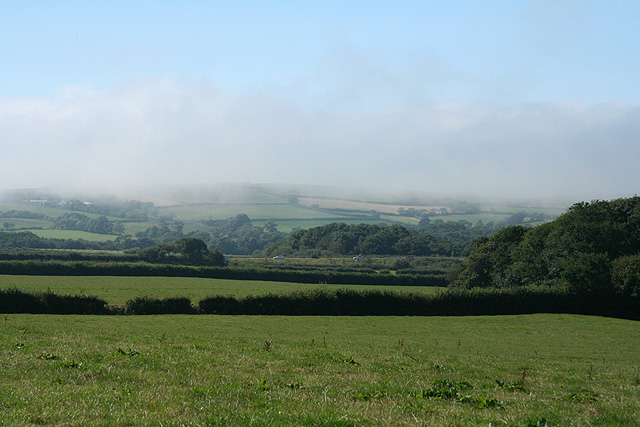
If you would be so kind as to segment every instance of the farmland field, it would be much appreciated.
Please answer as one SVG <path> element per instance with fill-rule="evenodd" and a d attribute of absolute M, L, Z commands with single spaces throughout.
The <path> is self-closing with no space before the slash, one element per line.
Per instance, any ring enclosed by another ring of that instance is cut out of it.
<path fill-rule="evenodd" d="M 189 298 L 194 302 L 211 295 L 224 295 L 242 297 L 248 295 L 256 295 L 270 293 L 287 293 L 299 290 L 308 290 L 317 288 L 321 285 L 279 282 L 192 278 L 168 277 L 123 277 L 87 276 L 22 276 L 0 275 L 0 289 L 15 288 L 26 291 L 38 292 L 50 290 L 58 294 L 71 295 L 82 294 L 101 298 L 112 304 L 123 304 L 129 299 L 146 296 L 156 298 L 163 298 L 180 296 Z M 418 293 L 434 293 L 443 288 L 432 287 L 400 286 L 389 287 L 360 285 L 329 285 L 322 285 L 325 289 L 347 288 L 353 290 L 388 289 Z"/>
<path fill-rule="evenodd" d="M 448 209 L 443 206 L 426 206 L 383 204 L 381 203 L 365 202 L 337 199 L 315 198 L 300 198 L 299 201 L 301 205 L 309 207 L 316 205 L 321 208 L 326 209 L 343 209 L 348 210 L 371 211 L 375 210 L 380 213 L 396 214 L 401 207 L 405 209 L 412 208 L 419 210 L 423 209 L 426 210 L 432 210 Z"/>
<path fill-rule="evenodd" d="M 101 242 L 116 239 L 117 235 L 112 235 L 93 233 L 77 230 L 44 229 L 32 229 L 24 231 L 29 231 L 41 237 L 46 238 L 69 239 L 83 239 L 89 241 L 96 241 Z"/>
<path fill-rule="evenodd" d="M 203 204 L 201 205 L 194 205 L 160 208 L 159 211 L 161 215 L 168 215 L 172 213 L 179 219 L 183 220 L 192 221 L 205 220 L 210 218 L 217 219 L 227 219 L 241 213 L 246 213 L 251 219 L 292 218 L 329 218 L 335 215 L 286 204 L 237 204 L 231 205 Z"/>
<path fill-rule="evenodd" d="M 640 413 L 640 322 L 573 315 L 542 315 L 470 317 L 342 317 L 180 316 L 69 316 L 5 315 L 0 326 L 0 425 L 123 425 L 354 426 L 637 426 Z"/>

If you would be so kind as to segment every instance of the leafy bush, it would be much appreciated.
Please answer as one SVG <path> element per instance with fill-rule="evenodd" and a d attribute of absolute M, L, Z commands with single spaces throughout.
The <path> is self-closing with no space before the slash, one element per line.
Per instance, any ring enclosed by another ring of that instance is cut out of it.
<path fill-rule="evenodd" d="M 621 257 L 615 260 L 612 265 L 612 285 L 617 291 L 623 295 L 633 297 L 640 297 L 640 255 L 629 256 Z"/>
<path fill-rule="evenodd" d="M 17 289 L 0 290 L 0 312 L 5 313 L 22 313 L 45 314 L 110 314 L 106 301 L 96 297 L 78 295 L 72 296 L 57 295 L 50 291 L 42 293 L 29 293 L 21 291 Z"/>
<path fill-rule="evenodd" d="M 129 300 L 125 303 L 124 310 L 124 314 L 143 315 L 166 314 L 190 314 L 194 312 L 190 299 L 185 297 L 177 297 L 161 299 L 146 297 L 140 297 Z"/>

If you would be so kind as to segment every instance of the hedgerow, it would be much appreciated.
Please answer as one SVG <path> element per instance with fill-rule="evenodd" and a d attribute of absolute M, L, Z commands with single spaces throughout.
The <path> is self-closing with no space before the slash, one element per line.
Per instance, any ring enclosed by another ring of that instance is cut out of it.
<path fill-rule="evenodd" d="M 547 287 L 526 287 L 507 289 L 456 289 L 431 295 L 404 292 L 382 291 L 359 291 L 344 289 L 333 290 L 319 289 L 282 294 L 269 294 L 240 297 L 215 295 L 202 299 L 195 305 L 186 297 L 160 299 L 143 297 L 127 301 L 123 307 L 107 305 L 105 301 L 95 297 L 79 296 L 62 296 L 51 293 L 29 293 L 14 289 L 0 290 L 0 313 L 96 314 L 205 314 L 244 315 L 289 315 L 404 316 L 508 315 L 542 313 L 563 313 L 604 316 L 640 320 L 640 297 L 631 297 L 619 294 L 604 298 L 600 295 L 577 294 L 566 289 Z"/>

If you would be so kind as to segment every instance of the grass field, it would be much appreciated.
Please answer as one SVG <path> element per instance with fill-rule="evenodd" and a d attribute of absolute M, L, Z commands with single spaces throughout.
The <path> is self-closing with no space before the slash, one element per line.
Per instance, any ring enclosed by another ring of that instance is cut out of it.
<path fill-rule="evenodd" d="M 227 219 L 235 216 L 243 212 L 252 219 L 293 218 L 328 218 L 334 216 L 328 213 L 307 209 L 302 207 L 285 204 L 237 204 L 231 205 L 203 204 L 201 205 L 192 205 L 162 208 L 158 209 L 161 215 L 169 215 L 172 213 L 179 219 L 187 221 L 197 221 L 210 218 L 215 219 Z"/>
<path fill-rule="evenodd" d="M 67 316 L 4 315 L 0 327 L 0 425 L 173 426 L 493 426 L 637 426 L 640 415 L 640 322 L 570 315 L 545 315 L 474 317 L 359 317 L 163 316 Z"/>
<path fill-rule="evenodd" d="M 50 290 L 58 294 L 71 295 L 80 294 L 102 298 L 111 304 L 123 305 L 127 300 L 138 297 L 147 296 L 157 298 L 163 298 L 181 296 L 190 298 L 194 303 L 207 296 L 216 295 L 243 296 L 270 293 L 287 293 L 299 290 L 307 290 L 317 288 L 321 285 L 260 281 L 248 281 L 216 279 L 167 277 L 142 277 L 34 276 L 22 276 L 0 275 L 0 289 L 15 288 L 26 291 L 45 291 Z M 387 289 L 419 293 L 434 293 L 443 288 L 429 287 L 406 287 L 402 286 L 386 287 L 361 285 L 333 285 L 329 284 L 321 286 L 330 289 L 347 287 L 354 290 Z"/>
<path fill-rule="evenodd" d="M 96 241 L 101 242 L 111 240 L 113 240 L 118 236 L 114 235 L 99 234 L 76 230 L 45 229 L 33 229 L 24 231 L 29 231 L 41 237 L 46 238 L 69 239 L 83 239 L 89 241 Z"/>

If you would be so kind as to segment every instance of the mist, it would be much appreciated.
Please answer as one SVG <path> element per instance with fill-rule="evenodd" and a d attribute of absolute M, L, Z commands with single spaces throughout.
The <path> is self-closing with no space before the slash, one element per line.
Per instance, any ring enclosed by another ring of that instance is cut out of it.
<path fill-rule="evenodd" d="M 67 86 L 51 98 L 0 97 L 0 134 L 3 149 L 0 172 L 1 189 L 46 187 L 111 189 L 174 184 L 189 185 L 225 182 L 283 183 L 356 187 L 371 191 L 520 199 L 566 198 L 572 200 L 608 199 L 636 195 L 640 174 L 636 159 L 640 158 L 640 105 L 624 103 L 582 104 L 561 101 L 523 104 L 491 103 L 460 100 L 425 102 L 413 102 L 409 99 L 372 108 L 331 108 L 322 103 L 303 107 L 284 88 L 245 94 L 228 92 L 207 81 L 191 84 L 171 78 L 154 78 L 97 90 L 88 86 Z"/>

